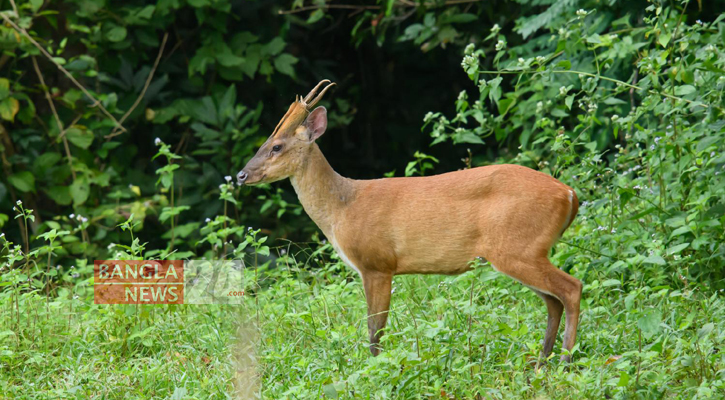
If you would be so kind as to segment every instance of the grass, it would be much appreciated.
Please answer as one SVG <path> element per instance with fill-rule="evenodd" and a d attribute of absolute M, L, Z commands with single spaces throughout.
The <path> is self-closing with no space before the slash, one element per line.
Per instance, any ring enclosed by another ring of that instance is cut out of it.
<path fill-rule="evenodd" d="M 457 277 L 405 276 L 395 278 L 392 310 L 381 356 L 374 358 L 368 354 L 365 304 L 361 280 L 333 258 L 321 261 L 318 269 L 305 269 L 284 255 L 275 269 L 264 269 L 255 294 L 254 271 L 247 270 L 248 290 L 244 305 L 116 306 L 92 304 L 91 272 L 84 266 L 72 286 L 60 288 L 49 303 L 41 292 L 26 290 L 16 297 L 8 286 L 0 295 L 0 398 L 105 398 L 110 399 L 141 398 L 253 398 L 252 393 L 261 391 L 262 398 L 279 399 L 342 398 L 371 399 L 427 398 L 441 399 L 514 398 L 534 399 L 627 398 L 721 398 L 725 392 L 725 358 L 723 354 L 725 306 L 720 295 L 701 291 L 698 285 L 683 283 L 683 288 L 627 286 L 613 279 L 585 283 L 578 343 L 572 365 L 561 364 L 555 355 L 543 369 L 534 369 L 546 323 L 545 307 L 539 298 L 527 289 L 484 266 Z"/>

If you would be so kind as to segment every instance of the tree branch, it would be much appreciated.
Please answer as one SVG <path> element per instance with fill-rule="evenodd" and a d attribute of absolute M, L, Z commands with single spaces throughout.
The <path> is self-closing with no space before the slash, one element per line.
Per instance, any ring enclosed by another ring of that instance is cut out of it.
<path fill-rule="evenodd" d="M 31 58 L 34 69 L 37 75 L 45 95 L 47 102 L 48 102 L 55 119 L 58 126 L 59 138 L 62 138 L 65 150 L 68 160 L 69 167 L 74 181 L 76 180 L 76 174 L 73 165 L 73 158 L 71 154 L 68 142 L 65 136 L 65 130 L 61 121 L 49 92 L 43 76 L 40 70 L 35 56 L 32 56 Z"/>
<path fill-rule="evenodd" d="M 168 37 L 168 33 L 169 32 L 165 33 L 157 56 L 153 66 L 139 95 L 133 104 L 129 109 L 122 117 L 119 121 L 121 125 L 130 115 L 140 103 L 144 96 L 151 82 L 153 77 L 162 57 L 165 46 L 167 42 Z M 111 134 L 105 136 L 106 140 L 112 138 L 123 133 L 123 131 L 119 130 L 117 126 Z"/>
<path fill-rule="evenodd" d="M 0 13 L 0 17 L 17 31 L 27 38 L 36 48 L 62 72 L 93 102 L 92 107 L 98 107 L 106 116 L 112 120 L 121 131 L 125 131 L 125 129 L 111 113 L 107 111 L 99 101 L 81 84 L 74 78 L 72 74 L 63 67 L 35 40 L 28 34 L 26 30 L 15 24 L 4 12 Z"/>
<path fill-rule="evenodd" d="M 362 5 L 340 4 L 322 4 L 318 5 L 304 6 L 299 8 L 287 10 L 281 10 L 277 12 L 283 15 L 290 14 L 294 14 L 312 10 L 323 9 L 348 9 L 360 11 L 365 10 L 378 10 L 384 8 L 379 5 Z M 408 0 L 399 0 L 394 7 L 415 7 L 422 6 L 430 8 L 434 8 L 451 5 L 473 3 L 479 2 L 483 0 L 449 0 L 442 4 L 428 3 L 417 4 Z"/>

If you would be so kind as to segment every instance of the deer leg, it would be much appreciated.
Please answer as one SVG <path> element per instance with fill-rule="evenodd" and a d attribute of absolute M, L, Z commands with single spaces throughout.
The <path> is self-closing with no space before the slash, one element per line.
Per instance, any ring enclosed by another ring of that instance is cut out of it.
<path fill-rule="evenodd" d="M 547 359 L 553 349 L 555 342 L 564 308 L 563 304 L 555 297 L 541 292 L 534 289 L 532 289 L 537 295 L 543 299 L 546 305 L 548 314 L 547 326 L 543 343 L 543 347 L 541 355 L 543 362 Z"/>
<path fill-rule="evenodd" d="M 381 351 L 379 343 L 383 333 L 380 329 L 384 328 L 387 320 L 390 303 L 392 279 L 392 275 L 378 272 L 369 272 L 362 276 L 368 309 L 368 328 L 370 340 L 370 350 L 373 356 L 377 356 Z"/>
<path fill-rule="evenodd" d="M 508 259 L 496 265 L 496 269 L 500 272 L 543 294 L 550 296 L 562 303 L 566 315 L 565 322 L 565 330 L 563 342 L 563 348 L 570 351 L 574 346 L 576 339 L 582 289 L 582 282 L 552 265 L 545 257 L 534 262 Z M 544 350 L 551 350 L 555 337 L 559 322 L 551 321 L 556 314 L 552 315 L 551 301 L 545 299 L 549 313 L 549 320 L 545 337 Z M 561 361 L 570 361 L 570 355 L 562 355 Z M 559 318 L 560 320 L 561 312 L 559 311 Z"/>

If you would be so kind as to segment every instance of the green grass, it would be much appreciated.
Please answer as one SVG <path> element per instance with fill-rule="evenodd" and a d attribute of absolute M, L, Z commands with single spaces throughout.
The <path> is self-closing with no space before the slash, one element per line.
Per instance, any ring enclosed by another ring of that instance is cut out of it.
<path fill-rule="evenodd" d="M 725 357 L 723 353 L 725 307 L 719 294 L 703 293 L 692 283 L 682 288 L 634 286 L 623 287 L 615 280 L 585 282 L 578 342 L 571 365 L 560 364 L 554 356 L 543 370 L 535 370 L 546 321 L 545 306 L 531 291 L 484 266 L 457 277 L 397 276 L 383 354 L 374 359 L 368 352 L 365 303 L 360 278 L 333 260 L 319 269 L 307 270 L 283 257 L 281 267 L 260 274 L 261 289 L 254 295 L 254 272 L 248 269 L 248 294 L 243 305 L 125 306 L 93 305 L 87 270 L 74 285 L 74 301 L 65 287 L 49 304 L 41 293 L 25 292 L 16 298 L 10 288 L 0 293 L 0 393 L 6 398 L 252 398 L 240 391 L 261 391 L 263 399 L 351 398 L 368 399 L 405 398 L 560 398 L 721 398 L 725 392 Z"/>

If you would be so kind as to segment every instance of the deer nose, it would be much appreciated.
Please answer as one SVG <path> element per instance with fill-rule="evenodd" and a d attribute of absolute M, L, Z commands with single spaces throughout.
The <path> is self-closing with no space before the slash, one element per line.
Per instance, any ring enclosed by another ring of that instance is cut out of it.
<path fill-rule="evenodd" d="M 248 177 L 248 173 L 243 170 L 237 174 L 237 182 L 239 186 L 243 185 Z"/>

